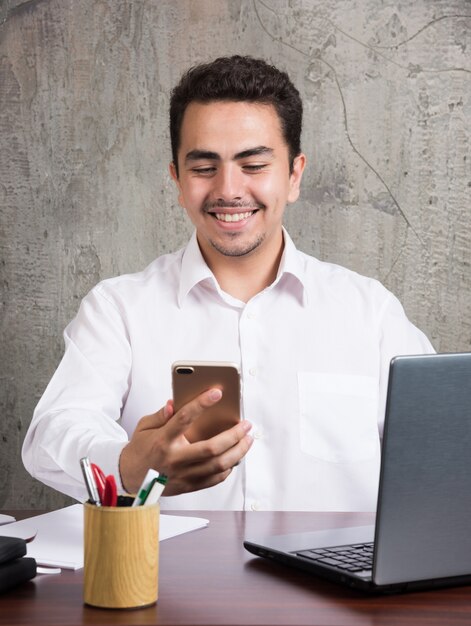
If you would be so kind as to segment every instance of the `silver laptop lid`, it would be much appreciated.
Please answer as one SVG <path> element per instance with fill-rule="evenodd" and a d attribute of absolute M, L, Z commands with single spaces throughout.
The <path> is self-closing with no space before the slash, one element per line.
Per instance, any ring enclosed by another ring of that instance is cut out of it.
<path fill-rule="evenodd" d="M 434 355 L 397 357 L 391 362 L 387 404 L 376 528 L 373 581 L 381 585 L 400 582 L 471 574 L 471 354 L 442 354 Z"/>

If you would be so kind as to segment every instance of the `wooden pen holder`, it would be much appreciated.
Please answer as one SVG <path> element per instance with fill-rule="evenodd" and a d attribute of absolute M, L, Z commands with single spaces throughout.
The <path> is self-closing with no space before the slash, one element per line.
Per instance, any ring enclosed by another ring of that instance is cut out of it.
<path fill-rule="evenodd" d="M 140 608 L 154 604 L 158 597 L 159 522 L 159 505 L 131 507 L 130 506 L 100 507 L 88 503 L 84 504 L 84 602 L 89 605 L 104 608 Z"/>

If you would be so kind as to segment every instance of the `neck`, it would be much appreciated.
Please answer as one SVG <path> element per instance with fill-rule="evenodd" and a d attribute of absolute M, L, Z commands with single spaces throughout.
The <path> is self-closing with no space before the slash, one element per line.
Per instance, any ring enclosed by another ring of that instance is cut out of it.
<path fill-rule="evenodd" d="M 280 239 L 276 246 L 272 246 L 271 249 L 257 249 L 247 255 L 236 257 L 226 256 L 214 250 L 205 251 L 200 243 L 200 248 L 207 264 L 213 273 L 221 289 L 230 295 L 244 302 L 248 301 L 275 281 L 284 248 L 283 236 L 280 232 Z"/>

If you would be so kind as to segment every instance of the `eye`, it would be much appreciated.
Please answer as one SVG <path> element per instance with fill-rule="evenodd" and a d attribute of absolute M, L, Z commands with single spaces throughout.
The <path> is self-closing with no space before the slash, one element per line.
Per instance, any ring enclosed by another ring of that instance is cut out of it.
<path fill-rule="evenodd" d="M 267 167 L 267 164 L 262 163 L 260 164 L 246 164 L 242 166 L 243 170 L 247 172 L 252 173 L 260 171 Z"/>
<path fill-rule="evenodd" d="M 199 167 L 191 168 L 191 172 L 196 175 L 199 176 L 203 176 L 205 177 L 213 175 L 216 171 L 216 167 L 212 166 L 203 166 Z"/>

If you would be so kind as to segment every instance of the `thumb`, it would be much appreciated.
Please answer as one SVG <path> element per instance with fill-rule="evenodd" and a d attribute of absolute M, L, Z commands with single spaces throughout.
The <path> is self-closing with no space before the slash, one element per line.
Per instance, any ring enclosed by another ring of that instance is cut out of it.
<path fill-rule="evenodd" d="M 175 417 L 169 423 L 166 432 L 170 439 L 174 439 L 183 434 L 188 428 L 201 414 L 205 409 L 210 407 L 217 403 L 222 398 L 222 391 L 218 388 L 211 388 L 198 396 L 183 406 L 175 413 Z"/>

